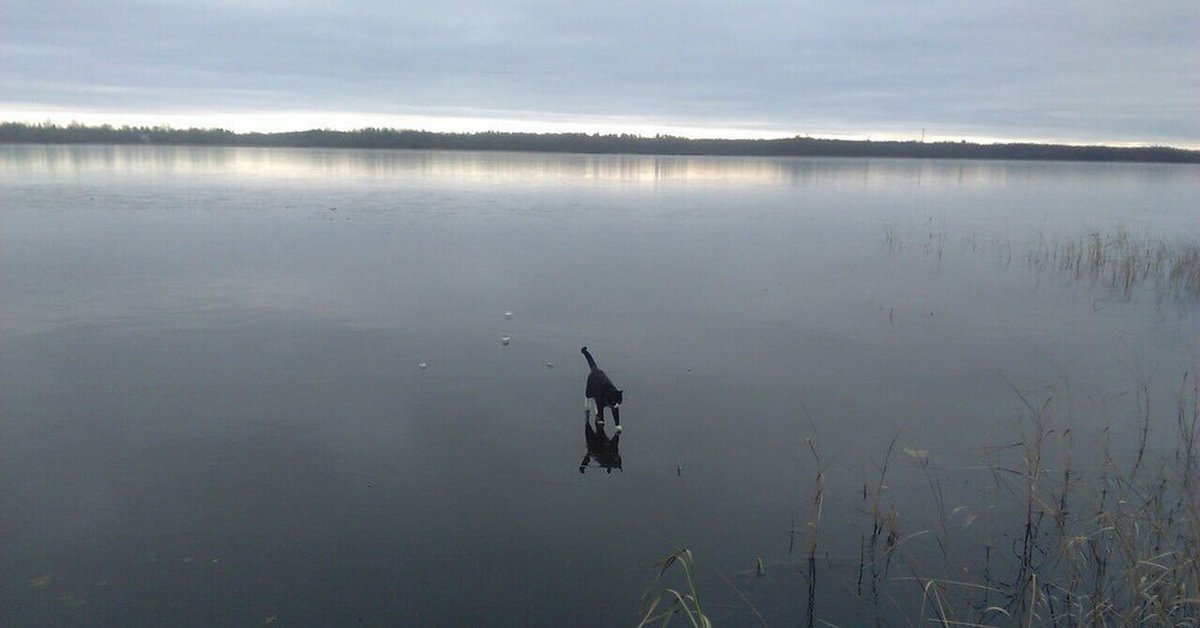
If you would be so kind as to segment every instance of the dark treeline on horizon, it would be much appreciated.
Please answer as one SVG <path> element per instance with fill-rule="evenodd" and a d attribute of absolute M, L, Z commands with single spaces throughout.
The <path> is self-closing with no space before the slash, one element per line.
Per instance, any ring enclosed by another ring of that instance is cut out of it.
<path fill-rule="evenodd" d="M 800 137 L 777 139 L 695 139 L 662 135 L 650 137 L 622 134 L 476 132 L 472 133 L 450 133 L 374 128 L 351 131 L 319 130 L 269 133 L 236 133 L 222 129 L 176 129 L 169 127 L 128 127 L 12 123 L 0 123 L 0 143 L 197 145 L 202 146 L 298 147 L 556 152 L 607 154 L 664 154 L 677 155 L 870 157 L 980 159 L 1200 163 L 1200 151 L 1165 147 L 1082 146 L 1026 143 L 996 143 L 841 140 Z"/>

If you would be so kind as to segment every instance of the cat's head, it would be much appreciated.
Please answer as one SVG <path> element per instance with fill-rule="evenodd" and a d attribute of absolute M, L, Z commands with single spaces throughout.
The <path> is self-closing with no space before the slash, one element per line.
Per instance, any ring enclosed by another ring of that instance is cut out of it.
<path fill-rule="evenodd" d="M 617 405 L 623 402 L 623 390 L 614 390 L 612 397 L 612 404 Z"/>

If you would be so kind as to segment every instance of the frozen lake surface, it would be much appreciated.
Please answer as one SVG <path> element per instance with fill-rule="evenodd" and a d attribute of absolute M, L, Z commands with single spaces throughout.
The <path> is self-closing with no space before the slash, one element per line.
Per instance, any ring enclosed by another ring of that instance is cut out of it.
<path fill-rule="evenodd" d="M 1199 320 L 1195 300 L 1151 277 L 1127 290 L 1037 260 L 1095 232 L 1178 246 L 1200 238 L 1200 177 L 1195 166 L 839 159 L 769 159 L 223 148 L 0 146 L 0 625 L 296 625 L 636 625 L 655 562 L 681 546 L 692 549 L 711 614 L 723 625 L 758 624 L 729 579 L 774 626 L 803 622 L 808 584 L 801 565 L 818 466 L 824 466 L 821 585 L 815 598 L 817 619 L 853 626 L 871 614 L 849 585 L 859 564 L 863 492 L 895 439 L 888 489 L 909 531 L 929 526 L 932 482 L 956 519 L 1002 535 L 1004 510 L 987 511 L 983 452 L 1020 439 L 1027 416 L 1020 398 L 1053 399 L 1054 420 L 1078 433 L 1080 468 L 1101 464 L 1092 442 L 1106 435 L 1116 456 L 1129 455 L 1137 443 L 1136 405 L 1144 382 L 1155 411 L 1171 417 L 1183 374 L 1192 370 Z M 585 344 L 624 393 L 619 470 L 594 455 L 583 473 Z M 1149 430 L 1151 448 L 1168 448 L 1174 428 L 1166 421 Z"/>

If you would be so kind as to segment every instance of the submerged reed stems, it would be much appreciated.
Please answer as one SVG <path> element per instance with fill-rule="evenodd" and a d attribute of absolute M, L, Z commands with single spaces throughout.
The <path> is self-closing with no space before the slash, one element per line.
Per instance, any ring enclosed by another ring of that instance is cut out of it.
<path fill-rule="evenodd" d="M 1148 284 L 1153 286 L 1158 300 L 1168 297 L 1186 301 L 1200 300 L 1200 241 L 1194 237 L 1175 239 L 1133 236 L 1125 227 L 1119 226 L 1108 231 L 1093 231 L 1081 237 L 1052 239 L 1039 235 L 1026 245 L 1024 257 L 1025 266 L 1036 273 L 1057 272 L 1073 280 L 1112 291 L 1125 300 L 1131 299 L 1139 285 Z M 909 245 L 909 241 L 920 242 L 923 254 L 941 264 L 947 238 L 945 231 L 934 227 L 932 221 L 926 221 L 924 234 L 913 233 L 903 234 L 894 226 L 886 225 L 883 230 L 882 247 L 886 252 L 897 253 L 919 248 Z M 1003 267 L 1008 268 L 1013 256 L 1013 244 L 1002 240 L 985 240 L 982 247 L 978 234 L 973 232 L 963 238 L 959 251 L 975 253 L 982 249 L 991 251 Z"/>
<path fill-rule="evenodd" d="M 807 443 L 817 465 L 813 498 L 813 517 L 809 524 L 811 534 L 807 559 L 807 583 L 806 627 L 812 628 L 815 624 L 816 585 L 817 581 L 816 562 L 821 518 L 824 500 L 825 478 L 826 467 L 822 460 L 814 442 L 808 438 Z"/>
<path fill-rule="evenodd" d="M 1026 263 L 1029 268 L 1039 272 L 1055 269 L 1078 281 L 1085 279 L 1093 285 L 1103 286 L 1119 294 L 1126 300 L 1130 299 L 1136 286 L 1143 283 L 1154 283 L 1159 298 L 1169 295 L 1179 299 L 1200 299 L 1200 242 L 1193 240 L 1170 241 L 1165 239 L 1135 238 L 1123 226 L 1105 234 L 1095 230 L 1084 237 L 1051 242 L 1040 237 L 1027 248 Z"/>

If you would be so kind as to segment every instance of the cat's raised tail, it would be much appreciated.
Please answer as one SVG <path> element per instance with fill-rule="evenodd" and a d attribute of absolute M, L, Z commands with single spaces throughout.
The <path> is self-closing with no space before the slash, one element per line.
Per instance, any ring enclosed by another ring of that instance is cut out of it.
<path fill-rule="evenodd" d="M 585 357 L 588 363 L 589 367 L 594 371 L 597 367 L 596 363 L 588 350 L 589 349 L 585 346 L 581 348 L 581 352 Z"/>

